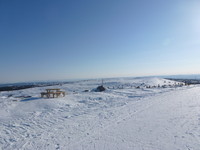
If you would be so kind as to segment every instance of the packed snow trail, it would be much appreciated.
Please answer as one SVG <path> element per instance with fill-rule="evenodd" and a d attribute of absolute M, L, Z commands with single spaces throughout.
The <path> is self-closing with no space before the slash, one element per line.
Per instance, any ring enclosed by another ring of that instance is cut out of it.
<path fill-rule="evenodd" d="M 161 95 L 149 98 L 148 101 L 152 104 L 144 109 L 143 103 L 139 111 L 128 115 L 123 119 L 117 122 L 114 122 L 104 129 L 99 131 L 99 133 L 95 133 L 95 135 L 88 138 L 79 143 L 70 149 L 84 149 L 86 150 L 91 149 L 95 149 L 102 150 L 100 149 L 113 150 L 117 149 L 124 150 L 122 149 L 131 150 L 200 150 L 200 87 L 190 89 L 177 91 L 173 91 L 168 93 L 161 94 Z M 131 107 L 126 106 L 130 109 Z"/>

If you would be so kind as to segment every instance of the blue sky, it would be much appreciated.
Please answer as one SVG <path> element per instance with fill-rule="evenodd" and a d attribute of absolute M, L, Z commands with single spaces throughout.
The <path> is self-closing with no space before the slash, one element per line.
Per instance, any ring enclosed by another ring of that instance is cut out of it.
<path fill-rule="evenodd" d="M 161 75 L 180 74 L 196 74 L 200 73 L 199 65 L 200 63 L 200 1 L 198 0 L 105 0 L 61 0 L 57 1 L 53 0 L 0 0 L 0 83 L 11 82 L 66 79 L 87 78 L 95 78 L 129 76 Z"/>

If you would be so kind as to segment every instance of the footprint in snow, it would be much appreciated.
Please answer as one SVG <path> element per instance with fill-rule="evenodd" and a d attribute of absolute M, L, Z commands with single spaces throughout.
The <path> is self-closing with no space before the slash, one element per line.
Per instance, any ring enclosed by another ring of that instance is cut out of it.
<path fill-rule="evenodd" d="M 60 149 L 60 145 L 58 144 L 56 144 L 56 150 L 59 150 Z"/>

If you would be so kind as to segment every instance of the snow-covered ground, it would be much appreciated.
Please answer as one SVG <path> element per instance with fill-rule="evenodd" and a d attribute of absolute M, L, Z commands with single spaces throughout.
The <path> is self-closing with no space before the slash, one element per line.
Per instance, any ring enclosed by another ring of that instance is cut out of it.
<path fill-rule="evenodd" d="M 180 83 L 158 78 L 122 78 L 120 79 L 110 79 L 104 80 L 104 86 L 108 89 L 104 92 L 92 92 L 92 90 L 101 84 L 101 80 L 94 80 L 80 81 L 75 83 L 62 85 L 63 86 L 41 87 L 0 93 L 0 149 L 5 150 L 11 150 L 15 149 L 24 150 L 53 150 L 57 149 L 64 150 L 147 150 L 200 150 L 200 86 L 187 86 L 179 87 Z M 66 97 L 52 98 L 40 98 L 40 92 L 45 91 L 46 88 L 61 88 L 67 92 Z M 176 83 L 176 89 L 174 86 Z M 90 90 L 87 92 L 83 91 Z"/>

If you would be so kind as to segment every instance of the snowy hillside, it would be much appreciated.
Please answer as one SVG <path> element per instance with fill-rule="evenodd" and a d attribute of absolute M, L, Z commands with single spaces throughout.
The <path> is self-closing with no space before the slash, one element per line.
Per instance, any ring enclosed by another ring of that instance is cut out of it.
<path fill-rule="evenodd" d="M 83 81 L 57 86 L 32 88 L 23 90 L 4 92 L 0 92 L 0 149 L 7 150 L 19 149 L 32 150 L 39 150 L 44 149 L 53 150 L 57 149 L 64 150 L 109 150 L 114 150 L 118 149 L 123 150 L 170 150 L 174 149 L 187 150 L 199 150 L 200 144 L 200 86 L 183 86 L 183 83 L 173 81 L 159 78 L 119 78 L 117 79 L 105 79 L 103 82 L 104 87 L 106 87 L 106 91 L 102 92 L 94 92 L 91 90 L 102 84 L 102 80 L 91 80 Z M 59 88 L 66 91 L 67 95 L 63 97 L 49 99 L 40 97 L 40 93 L 48 88 Z"/>

